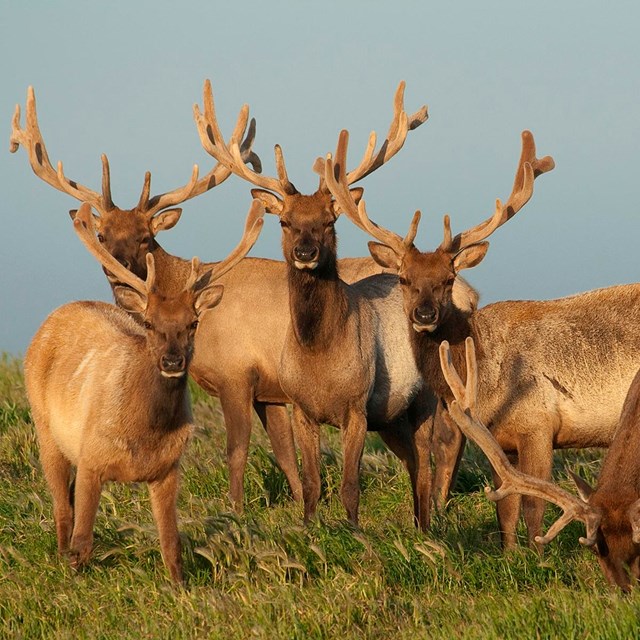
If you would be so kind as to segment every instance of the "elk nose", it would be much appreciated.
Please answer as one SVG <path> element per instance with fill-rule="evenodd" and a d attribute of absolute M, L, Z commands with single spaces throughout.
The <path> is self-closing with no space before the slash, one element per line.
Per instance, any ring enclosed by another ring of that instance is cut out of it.
<path fill-rule="evenodd" d="M 425 325 L 429 325 L 434 324 L 437 320 L 438 315 L 437 311 L 433 306 L 429 305 L 422 305 L 414 309 L 414 319 L 417 323 Z"/>
<path fill-rule="evenodd" d="M 312 245 L 297 245 L 294 249 L 294 256 L 297 261 L 304 263 L 310 263 L 315 261 L 318 259 L 319 251 L 317 247 Z"/>
<path fill-rule="evenodd" d="M 186 360 L 184 356 L 180 355 L 172 354 L 164 354 L 161 358 L 161 369 L 166 372 L 182 372 L 185 368 L 186 364 Z"/>

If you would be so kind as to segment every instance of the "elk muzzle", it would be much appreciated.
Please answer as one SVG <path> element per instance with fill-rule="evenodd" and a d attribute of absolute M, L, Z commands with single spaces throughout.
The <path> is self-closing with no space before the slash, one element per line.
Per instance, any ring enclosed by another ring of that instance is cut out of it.
<path fill-rule="evenodd" d="M 165 377 L 181 377 L 185 375 L 187 365 L 186 358 L 182 355 L 169 353 L 161 356 L 160 361 L 160 368 L 161 374 Z"/>
<path fill-rule="evenodd" d="M 423 304 L 414 308 L 412 314 L 412 325 L 415 331 L 420 332 L 424 331 L 433 332 L 437 327 L 439 316 L 437 308 L 430 304 Z"/>
<path fill-rule="evenodd" d="M 318 246 L 310 243 L 302 243 L 295 246 L 293 250 L 294 264 L 297 269 L 306 269 L 313 270 L 318 266 L 320 253 Z"/>

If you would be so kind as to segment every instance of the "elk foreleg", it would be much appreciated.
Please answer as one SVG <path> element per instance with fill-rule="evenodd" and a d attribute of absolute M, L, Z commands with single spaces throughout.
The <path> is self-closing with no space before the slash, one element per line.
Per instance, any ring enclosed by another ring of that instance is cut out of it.
<path fill-rule="evenodd" d="M 52 496 L 54 521 L 56 530 L 58 552 L 62 554 L 68 550 L 73 528 L 73 508 L 70 498 L 70 486 L 71 464 L 60 451 L 50 434 L 48 428 L 44 428 L 38 421 L 38 433 L 40 448 L 40 460 L 47 483 Z"/>
<path fill-rule="evenodd" d="M 347 513 L 348 520 L 354 525 L 358 526 L 358 512 L 360 493 L 360 467 L 367 429 L 367 422 L 364 414 L 353 410 L 348 417 L 346 423 L 343 427 L 342 432 L 343 466 L 343 474 L 341 488 L 341 499 Z"/>
<path fill-rule="evenodd" d="M 286 406 L 282 404 L 271 404 L 255 401 L 254 406 L 269 437 L 274 455 L 279 466 L 287 479 L 294 501 L 300 501 L 302 497 L 302 485 L 299 474 L 291 421 Z"/>
<path fill-rule="evenodd" d="M 177 522 L 177 499 L 179 483 L 179 468 L 176 464 L 164 478 L 149 483 L 149 487 L 152 510 L 158 532 L 162 556 L 172 580 L 179 583 L 183 582 L 182 567 L 181 544 Z"/>
<path fill-rule="evenodd" d="M 293 404 L 292 422 L 295 439 L 300 450 L 302 462 L 302 489 L 304 505 L 304 522 L 308 523 L 315 515 L 321 491 L 319 423 L 307 417 L 300 407 Z"/>
<path fill-rule="evenodd" d="M 531 476 L 550 481 L 552 473 L 553 453 L 553 445 L 552 438 L 544 433 L 537 433 L 522 437 L 518 444 L 519 470 Z M 542 551 L 542 546 L 535 542 L 535 536 L 542 536 L 542 527 L 544 512 L 546 505 L 545 500 L 524 495 L 522 499 L 522 510 L 527 530 L 529 547 Z"/>
<path fill-rule="evenodd" d="M 434 454 L 434 464 L 433 493 L 434 505 L 439 510 L 444 508 L 455 483 L 466 440 L 459 428 L 450 417 L 443 403 L 439 400 L 434 422 L 432 447 Z"/>
<path fill-rule="evenodd" d="M 520 514 L 521 500 L 520 494 L 512 494 L 496 502 L 496 513 L 502 546 L 504 550 L 514 549 L 517 544 L 517 537 L 516 532 Z M 494 470 L 492 471 L 493 482 L 495 489 L 498 489 L 503 482 Z M 518 458 L 516 454 L 507 454 L 509 461 L 514 467 L 518 467 Z"/>
<path fill-rule="evenodd" d="M 93 542 L 93 529 L 97 512 L 102 486 L 99 474 L 80 463 L 77 470 L 75 485 L 74 523 L 69 552 L 71 567 L 78 568 L 87 562 L 91 553 Z"/>

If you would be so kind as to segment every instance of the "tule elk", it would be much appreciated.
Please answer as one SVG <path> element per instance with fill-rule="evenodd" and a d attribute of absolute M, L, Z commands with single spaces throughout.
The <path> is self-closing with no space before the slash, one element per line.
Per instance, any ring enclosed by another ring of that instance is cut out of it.
<path fill-rule="evenodd" d="M 413 362 L 408 332 L 403 315 L 397 277 L 391 274 L 378 274 L 349 285 L 341 279 L 337 261 L 337 240 L 334 224 L 341 210 L 328 189 L 322 159 L 314 167 L 321 174 L 318 190 L 310 195 L 300 194 L 288 177 L 281 148 L 275 147 L 277 177 L 266 177 L 253 172 L 242 162 L 238 142 L 226 144 L 216 123 L 210 100 L 205 99 L 205 113 L 195 112 L 202 144 L 208 152 L 244 179 L 261 188 L 252 190 L 252 195 L 263 202 L 267 212 L 278 216 L 282 230 L 282 246 L 287 268 L 289 323 L 280 360 L 279 380 L 283 390 L 292 399 L 294 432 L 301 451 L 303 474 L 304 517 L 306 522 L 315 514 L 320 495 L 319 446 L 319 426 L 323 421 L 342 430 L 343 466 L 341 498 L 349 520 L 358 524 L 359 492 L 359 470 L 367 430 L 376 430 L 387 445 L 403 462 L 411 478 L 415 521 L 422 529 L 429 525 L 430 479 L 430 443 L 433 407 L 432 396 L 426 397 L 420 374 Z M 403 105 L 404 83 L 400 83 L 395 95 L 393 119 L 387 137 L 376 152 L 376 134 L 371 135 L 362 163 L 348 174 L 349 185 L 355 183 L 380 167 L 401 149 L 408 133 L 427 120 L 426 106 L 409 116 Z"/>
<path fill-rule="evenodd" d="M 463 384 L 452 362 L 449 344 L 445 340 L 440 347 L 440 357 L 443 374 L 455 398 L 449 405 L 450 414 L 467 438 L 475 442 L 487 457 L 501 480 L 500 487 L 493 492 L 488 486 L 485 490 L 488 499 L 499 500 L 513 494 L 528 495 L 557 504 L 564 512 L 544 536 L 537 537 L 537 543 L 544 544 L 550 542 L 571 520 L 580 520 L 586 524 L 586 537 L 581 537 L 580 542 L 594 550 L 607 581 L 627 593 L 640 579 L 640 429 L 640 371 L 634 377 L 623 405 L 619 423 L 603 462 L 595 491 L 580 477 L 572 473 L 580 495 L 580 499 L 552 483 L 522 473 L 512 467 L 499 444 L 477 417 L 477 384 L 478 376 L 473 339 L 468 337 L 465 342 L 466 352 L 466 384 Z"/>
<path fill-rule="evenodd" d="M 147 281 L 140 280 L 106 252 L 95 236 L 90 204 L 83 203 L 73 223 L 77 234 L 97 260 L 124 285 L 120 284 L 120 301 L 126 311 L 141 314 L 143 325 L 136 324 L 125 311 L 107 303 L 84 301 L 71 303 L 58 308 L 44 322 L 29 345 L 25 359 L 25 383 L 40 446 L 41 463 L 53 500 L 58 550 L 69 555 L 72 566 L 78 567 L 87 562 L 92 548 L 93 527 L 103 483 L 108 481 L 148 482 L 153 513 L 157 525 L 163 558 L 173 581 L 182 582 L 182 567 L 176 508 L 180 459 L 192 432 L 192 419 L 187 384 L 187 371 L 193 355 L 194 337 L 199 318 L 219 303 L 224 288 L 214 281 L 241 260 L 253 245 L 262 226 L 263 207 L 255 200 L 249 212 L 242 240 L 235 250 L 212 270 L 203 270 L 194 257 L 190 276 L 183 290 L 176 296 L 165 296 L 156 290 L 153 255 L 147 255 Z M 77 469 L 70 489 L 72 467 Z"/>

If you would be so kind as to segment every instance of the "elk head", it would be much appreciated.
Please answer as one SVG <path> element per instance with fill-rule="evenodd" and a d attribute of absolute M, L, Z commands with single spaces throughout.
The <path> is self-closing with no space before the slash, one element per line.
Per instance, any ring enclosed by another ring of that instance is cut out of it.
<path fill-rule="evenodd" d="M 440 361 L 443 373 L 455 399 L 448 407 L 449 413 L 466 437 L 475 442 L 487 457 L 502 482 L 498 490 L 484 489 L 488 498 L 495 501 L 514 493 L 529 495 L 554 503 L 564 511 L 544 536 L 535 538 L 538 543 L 545 544 L 553 540 L 562 529 L 573 520 L 580 520 L 585 523 L 587 536 L 579 539 L 582 544 L 594 550 L 606 579 L 626 592 L 630 590 L 633 581 L 640 581 L 640 504 L 635 487 L 625 486 L 625 482 L 629 483 L 630 466 L 637 465 L 637 455 L 622 435 L 627 456 L 634 456 L 624 470 L 617 468 L 612 471 L 616 476 L 614 489 L 602 482 L 611 466 L 621 467 L 610 458 L 616 438 L 603 462 L 600 478 L 595 491 L 577 475 L 571 474 L 578 487 L 580 498 L 550 482 L 524 474 L 512 467 L 499 444 L 477 417 L 477 367 L 473 338 L 467 338 L 465 343 L 467 379 L 463 384 L 452 362 L 449 344 L 445 340 L 440 346 Z M 640 392 L 640 376 L 635 377 L 625 403 L 626 408 L 633 393 L 636 397 Z M 625 408 L 616 437 L 623 433 Z"/>
<path fill-rule="evenodd" d="M 150 252 L 146 256 L 146 281 L 141 280 L 111 255 L 97 239 L 90 204 L 83 203 L 74 219 L 74 229 L 81 240 L 102 265 L 120 283 L 116 288 L 116 295 L 123 309 L 128 312 L 140 315 L 146 332 L 146 344 L 149 355 L 164 378 L 184 378 L 193 354 L 194 335 L 201 315 L 218 304 L 223 294 L 223 286 L 214 282 L 242 259 L 255 243 L 262 227 L 264 210 L 260 202 L 254 200 L 247 217 L 242 240 L 227 258 L 211 269 L 201 272 L 199 259 L 193 258 L 190 276 L 181 292 L 174 296 L 165 296 L 158 291 L 155 285 L 154 257 Z"/>
<path fill-rule="evenodd" d="M 281 147 L 276 145 L 275 154 L 277 178 L 260 175 L 249 169 L 243 161 L 237 137 L 232 136 L 230 145 L 226 144 L 217 123 L 210 86 L 207 80 L 203 94 L 204 113 L 200 111 L 198 105 L 194 105 L 194 115 L 202 145 L 208 153 L 234 173 L 260 188 L 251 190 L 253 197 L 261 200 L 267 212 L 278 216 L 283 230 L 282 239 L 284 256 L 288 263 L 299 270 L 320 271 L 336 259 L 336 239 L 334 224 L 342 209 L 332 196 L 324 177 L 325 169 L 323 159 L 317 159 L 313 169 L 320 174 L 320 185 L 313 195 L 300 194 L 288 177 Z M 387 138 L 376 152 L 376 133 L 371 133 L 366 151 L 360 165 L 346 175 L 345 181 L 350 185 L 361 179 L 382 165 L 402 148 L 408 132 L 423 123 L 428 117 L 426 105 L 410 116 L 404 111 L 403 101 L 405 82 L 400 82 L 394 100 L 394 115 Z M 362 196 L 362 188 L 349 189 L 351 199 L 358 202 Z"/>
<path fill-rule="evenodd" d="M 533 192 L 533 184 L 535 177 L 554 168 L 554 160 L 548 156 L 540 160 L 535 157 L 535 147 L 533 135 L 525 130 L 522 134 L 522 150 L 511 195 L 504 205 L 497 199 L 494 215 L 473 228 L 452 237 L 449 216 L 444 216 L 444 240 L 435 251 L 423 253 L 415 247 L 414 242 L 420 218 L 420 211 L 415 212 L 408 234 L 404 238 L 379 226 L 368 218 L 364 201 L 357 203 L 350 198 L 345 188 L 345 176 L 339 165 L 344 165 L 344 159 L 337 156 L 335 165 L 328 156 L 325 177 L 330 189 L 342 207 L 349 212 L 349 217 L 361 228 L 381 242 L 369 242 L 370 252 L 375 261 L 383 267 L 397 271 L 403 291 L 405 311 L 415 331 L 433 333 L 449 319 L 454 310 L 468 311 L 475 306 L 475 301 L 469 301 L 469 287 L 455 288 L 460 271 L 477 266 L 485 256 L 489 245 L 485 240 L 499 227 L 516 214 L 529 200 Z M 348 135 L 346 131 L 342 134 L 346 139 Z"/>
<path fill-rule="evenodd" d="M 197 164 L 193 168 L 191 177 L 186 185 L 170 192 L 154 196 L 150 196 L 151 174 L 146 172 L 140 200 L 133 209 L 121 209 L 112 202 L 109 163 L 106 155 L 102 154 L 102 194 L 98 193 L 64 176 L 62 162 L 58 163 L 56 171 L 51 165 L 38 123 L 34 90 L 29 86 L 27 96 L 25 130 L 20 127 L 20 106 L 16 104 L 9 150 L 14 153 L 22 143 L 28 154 L 30 163 L 35 174 L 51 186 L 83 202 L 88 202 L 100 214 L 94 216 L 97 237 L 108 252 L 127 268 L 143 279 L 147 276 L 146 254 L 157 248 L 155 237 L 160 231 L 172 228 L 178 222 L 182 210 L 176 206 L 213 188 L 228 178 L 232 172 L 218 163 L 204 176 L 200 178 Z M 245 138 L 240 147 L 242 162 L 251 162 L 257 171 L 261 171 L 260 160 L 251 149 L 255 135 L 255 121 L 252 118 Z M 240 111 L 233 134 L 240 141 L 245 134 L 249 113 L 246 104 Z M 76 216 L 76 209 L 69 211 L 72 219 Z"/>

